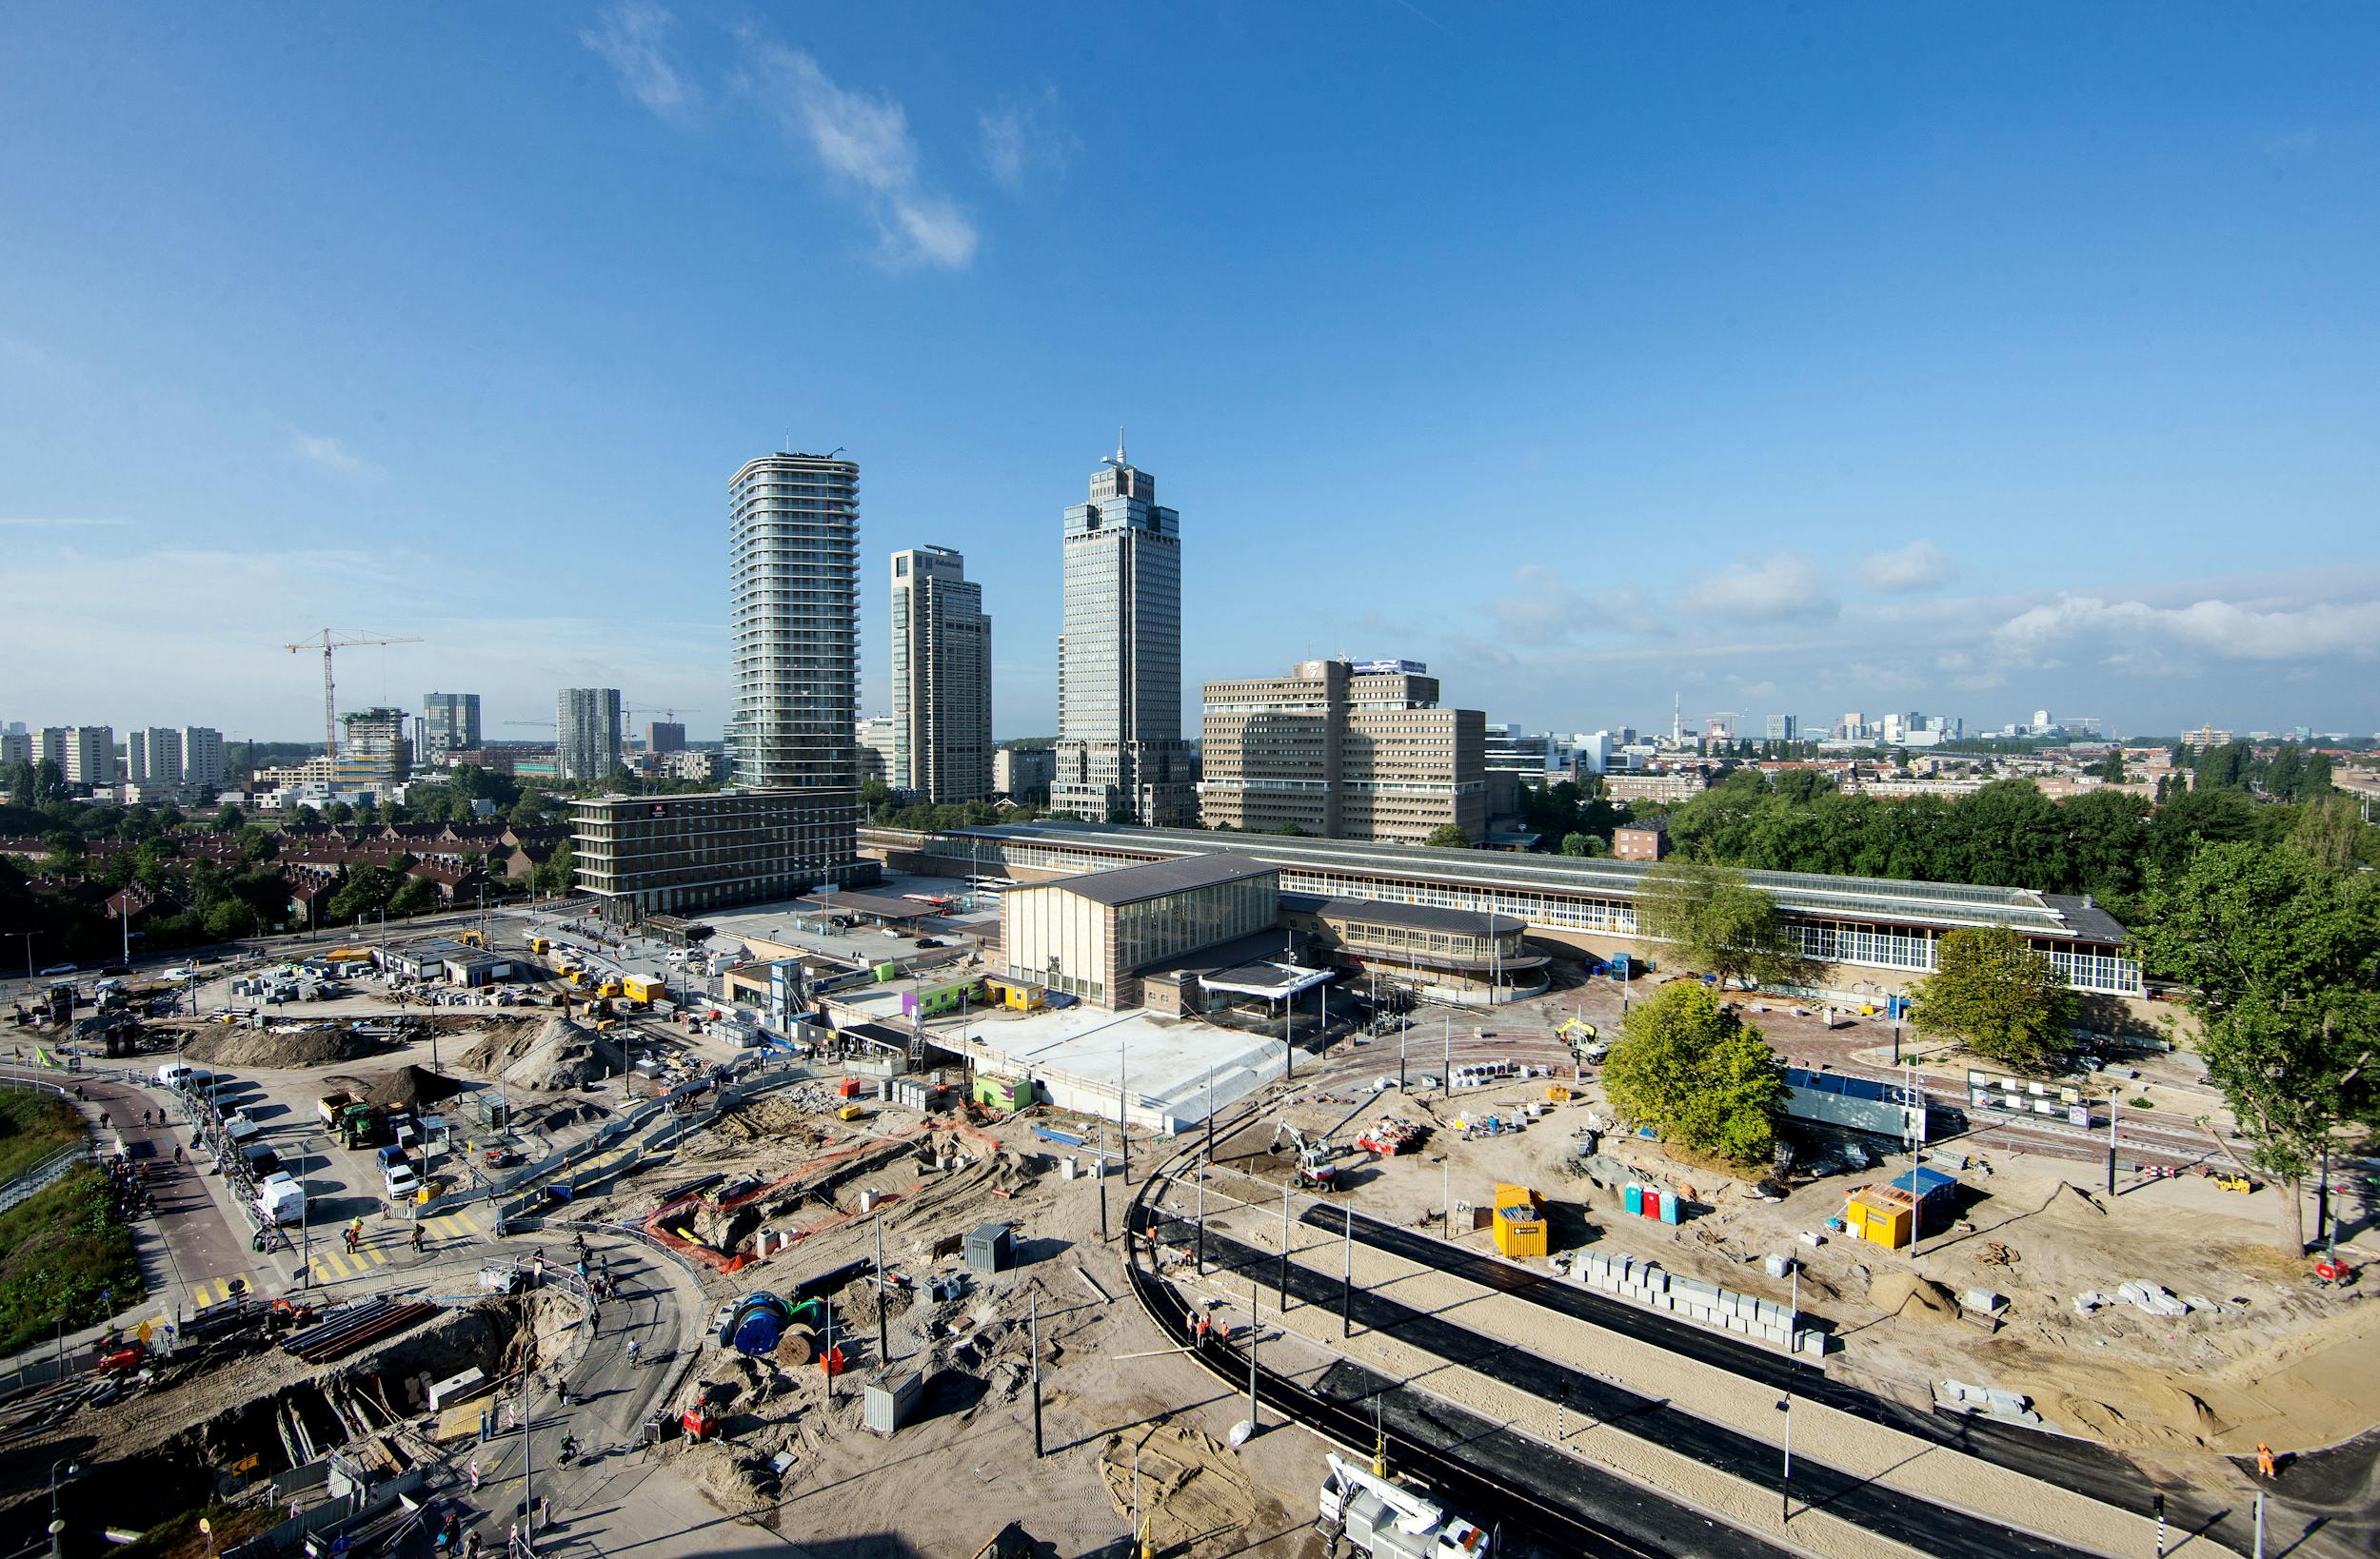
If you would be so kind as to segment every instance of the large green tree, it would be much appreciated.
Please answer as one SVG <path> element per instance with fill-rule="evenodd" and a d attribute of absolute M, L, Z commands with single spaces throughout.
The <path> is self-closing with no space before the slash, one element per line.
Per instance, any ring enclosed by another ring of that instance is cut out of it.
<path fill-rule="evenodd" d="M 1786 1095 L 1783 1065 L 1759 1034 L 1699 981 L 1679 980 L 1664 985 L 1625 1016 L 1621 1039 L 1605 1060 L 1604 1080 L 1610 1101 L 1631 1121 L 1654 1127 L 1668 1140 L 1750 1167 L 1767 1162 L 1774 1151 L 1775 1125 Z"/>
<path fill-rule="evenodd" d="M 2047 957 L 2033 950 L 2020 934 L 2007 927 L 1959 928 L 1943 937 L 1936 947 L 1936 972 L 1916 983 L 1911 1023 L 1922 1036 L 1957 1040 L 1978 1056 L 2018 1071 L 2039 1073 L 2054 1070 L 2071 1049 L 2072 995 Z"/>
<path fill-rule="evenodd" d="M 2200 1027 L 2197 1047 L 2211 1078 L 2221 1088 L 2259 1167 L 2290 1180 L 2299 1246 L 2305 1245 L 2302 1200 L 2293 1191 L 2326 1151 L 2340 1146 L 2350 1131 L 2380 1129 L 2380 890 L 2367 871 L 2334 870 L 2294 847 L 2240 843 L 2204 846 L 2182 873 L 2158 875 L 2145 898 L 2146 918 L 2140 934 L 2151 971 L 2189 986 Z"/>
<path fill-rule="evenodd" d="M 1472 840 L 1458 824 L 1449 823 L 1438 826 L 1425 839 L 1424 843 L 1429 846 L 1450 848 L 1469 848 Z"/>
<path fill-rule="evenodd" d="M 1636 905 L 1638 933 L 1670 944 L 1684 962 L 1728 981 L 1783 984 L 1806 983 L 1814 969 L 1778 916 L 1774 899 L 1749 885 L 1742 871 L 1703 861 L 1675 858 L 1656 866 L 1644 878 Z"/>

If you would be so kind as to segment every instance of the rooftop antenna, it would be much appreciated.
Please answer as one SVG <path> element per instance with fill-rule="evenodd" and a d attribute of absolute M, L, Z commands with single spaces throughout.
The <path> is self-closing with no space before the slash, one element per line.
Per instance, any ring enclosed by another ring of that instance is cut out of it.
<path fill-rule="evenodd" d="M 1124 429 L 1121 424 L 1119 430 L 1119 444 L 1116 453 L 1111 457 L 1104 458 L 1101 463 L 1121 469 L 1128 465 L 1125 450 Z"/>

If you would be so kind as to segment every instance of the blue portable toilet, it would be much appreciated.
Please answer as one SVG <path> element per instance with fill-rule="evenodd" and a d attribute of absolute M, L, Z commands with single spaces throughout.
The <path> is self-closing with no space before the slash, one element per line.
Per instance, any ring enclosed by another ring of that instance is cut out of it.
<path fill-rule="evenodd" d="M 1658 1214 L 1660 1222 L 1675 1225 L 1681 1221 L 1677 1195 L 1674 1191 L 1664 1190 L 1658 1194 Z"/>
<path fill-rule="evenodd" d="M 1626 1212 L 1631 1215 L 1641 1216 L 1644 1188 L 1638 1184 L 1631 1183 L 1624 1188 L 1624 1204 Z"/>

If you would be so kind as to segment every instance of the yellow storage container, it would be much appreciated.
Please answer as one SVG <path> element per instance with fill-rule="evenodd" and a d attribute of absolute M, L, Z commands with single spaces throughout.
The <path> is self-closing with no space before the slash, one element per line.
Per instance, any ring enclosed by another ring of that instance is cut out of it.
<path fill-rule="evenodd" d="M 1497 1251 L 1507 1257 L 1545 1256 L 1548 1251 L 1546 1227 L 1537 1194 L 1523 1186 L 1501 1184 L 1496 1187 L 1492 1230 Z"/>
<path fill-rule="evenodd" d="M 1911 1244 L 1914 1221 L 1914 1207 L 1897 1204 L 1870 1193 L 1864 1193 L 1846 1203 L 1845 1219 L 1849 1232 L 1854 1235 L 1894 1251 Z"/>

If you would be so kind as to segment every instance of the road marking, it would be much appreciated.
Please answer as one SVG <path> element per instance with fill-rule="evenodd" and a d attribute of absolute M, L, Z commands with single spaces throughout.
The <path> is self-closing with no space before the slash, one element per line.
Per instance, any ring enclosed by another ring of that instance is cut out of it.
<path fill-rule="evenodd" d="M 257 1293 L 257 1287 L 251 1274 L 243 1273 L 226 1277 L 203 1280 L 192 1286 L 189 1292 L 193 1309 L 200 1309 L 229 1299 L 234 1292 L 232 1286 L 235 1282 L 245 1285 L 247 1293 L 253 1295 Z"/>

